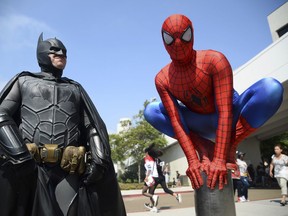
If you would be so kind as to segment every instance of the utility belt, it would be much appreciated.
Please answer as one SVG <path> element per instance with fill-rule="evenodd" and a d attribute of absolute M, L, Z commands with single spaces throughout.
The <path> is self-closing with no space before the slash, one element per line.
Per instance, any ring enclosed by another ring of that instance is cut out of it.
<path fill-rule="evenodd" d="M 84 146 L 77 146 L 79 147 L 74 146 L 60 147 L 56 144 L 44 144 L 43 146 L 39 147 L 34 143 L 27 143 L 26 145 L 30 153 L 33 157 L 37 163 L 52 164 L 56 164 L 60 163 L 60 167 L 65 171 L 70 173 L 68 174 L 83 174 L 85 171 L 86 165 L 86 161 L 87 155 L 91 152 L 86 152 L 86 150 Z"/>

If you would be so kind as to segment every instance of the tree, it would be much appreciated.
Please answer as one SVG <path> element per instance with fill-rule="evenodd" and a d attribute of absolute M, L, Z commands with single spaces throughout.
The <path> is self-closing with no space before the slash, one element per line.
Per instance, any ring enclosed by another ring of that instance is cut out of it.
<path fill-rule="evenodd" d="M 109 136 L 111 151 L 111 157 L 113 161 L 121 162 L 126 159 L 125 154 L 127 150 L 125 146 L 124 137 L 119 134 L 110 134 Z"/>
<path fill-rule="evenodd" d="M 116 161 L 123 161 L 129 157 L 133 158 L 133 161 L 137 164 L 138 168 L 138 178 L 139 184 L 141 181 L 141 162 L 144 156 L 144 149 L 149 146 L 152 142 L 156 143 L 157 147 L 160 148 L 166 146 L 167 142 L 163 134 L 151 126 L 145 119 L 143 114 L 145 108 L 150 102 L 146 100 L 144 103 L 144 109 L 140 110 L 137 115 L 133 116 L 132 125 L 128 130 L 123 131 L 119 134 L 114 134 L 110 135 L 110 140 L 112 152 L 112 158 Z"/>

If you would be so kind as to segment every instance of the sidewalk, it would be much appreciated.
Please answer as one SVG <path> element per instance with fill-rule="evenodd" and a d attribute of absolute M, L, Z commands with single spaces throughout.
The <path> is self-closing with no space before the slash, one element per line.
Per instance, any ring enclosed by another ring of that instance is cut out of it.
<path fill-rule="evenodd" d="M 242 203 L 235 203 L 236 211 L 236 216 L 254 216 L 258 215 L 265 216 L 288 216 L 288 204 L 284 207 L 280 207 L 280 199 L 268 199 L 264 200 L 261 200 Z M 134 213 L 128 213 L 127 216 L 165 216 L 173 216 L 177 215 L 186 216 L 196 216 L 195 209 L 194 207 L 188 208 L 171 209 L 169 210 L 160 208 L 158 213 L 155 213 L 147 211 Z M 130 197 L 137 196 L 141 195 L 141 190 L 130 190 L 128 191 L 121 191 L 123 196 Z M 181 187 L 172 189 L 176 192 L 180 192 L 184 193 L 193 191 L 192 187 Z M 160 189 L 156 189 L 156 193 L 162 194 L 164 190 Z M 214 214 L 211 212 L 211 216 Z"/>
<path fill-rule="evenodd" d="M 258 215 L 265 216 L 288 216 L 288 206 L 282 207 L 280 206 L 278 202 L 272 202 L 269 200 L 263 200 L 259 201 L 254 201 L 243 203 L 236 203 L 236 215 L 239 216 L 254 216 Z M 154 213 L 147 211 L 146 212 L 128 213 L 127 216 L 151 216 L 155 215 L 160 216 L 173 216 L 177 215 L 186 216 L 196 216 L 195 210 L 194 206 L 190 208 L 186 208 L 167 210 L 162 210 L 160 209 L 158 213 Z M 211 216 L 214 214 L 212 212 Z"/>
<path fill-rule="evenodd" d="M 137 189 L 139 190 L 122 190 L 121 192 L 123 197 L 132 196 L 142 196 L 142 189 Z M 171 189 L 175 192 L 178 193 L 183 192 L 181 193 L 189 192 L 193 192 L 193 188 L 192 190 L 191 186 L 185 186 L 181 187 L 169 188 Z M 155 190 L 155 194 L 164 194 L 163 190 L 162 188 L 158 188 Z"/>
<path fill-rule="evenodd" d="M 264 200 L 260 201 L 254 201 L 243 203 L 236 203 L 236 215 L 239 216 L 254 216 L 258 215 L 265 216 L 288 216 L 288 206 L 282 207 L 280 206 L 278 202 L 272 202 L 269 200 Z M 158 213 L 154 213 L 146 211 L 147 212 L 129 213 L 126 215 L 128 216 L 151 216 L 155 215 L 160 216 L 173 216 L 177 215 L 186 216 L 196 216 L 194 207 L 190 207 L 192 208 L 185 208 L 169 210 L 162 210 L 160 209 Z M 212 212 L 211 216 L 214 214 Z"/>

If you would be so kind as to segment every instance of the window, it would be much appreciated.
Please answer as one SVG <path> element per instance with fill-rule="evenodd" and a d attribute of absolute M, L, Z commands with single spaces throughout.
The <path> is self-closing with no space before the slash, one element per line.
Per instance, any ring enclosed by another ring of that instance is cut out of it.
<path fill-rule="evenodd" d="M 288 23 L 276 31 L 278 34 L 279 38 L 285 34 L 287 31 L 288 33 Z"/>

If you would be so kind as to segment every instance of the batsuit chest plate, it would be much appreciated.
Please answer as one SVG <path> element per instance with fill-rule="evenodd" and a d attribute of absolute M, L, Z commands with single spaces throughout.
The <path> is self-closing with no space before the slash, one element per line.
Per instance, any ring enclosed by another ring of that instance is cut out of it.
<path fill-rule="evenodd" d="M 82 117 L 80 106 L 81 98 L 79 90 L 74 84 L 57 82 L 54 80 L 45 80 L 33 77 L 27 77 L 19 80 L 22 100 L 21 113 L 21 128 L 24 140 L 35 143 L 38 145 L 48 144 L 50 143 L 57 144 L 61 146 L 66 146 L 70 144 L 77 143 L 80 135 L 79 127 Z"/>

